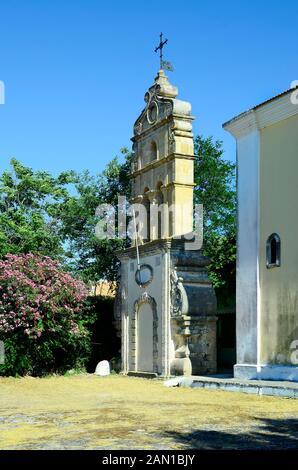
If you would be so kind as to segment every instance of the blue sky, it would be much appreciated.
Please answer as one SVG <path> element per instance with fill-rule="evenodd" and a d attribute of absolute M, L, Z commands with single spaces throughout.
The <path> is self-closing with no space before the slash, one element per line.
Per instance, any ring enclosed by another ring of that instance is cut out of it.
<path fill-rule="evenodd" d="M 158 56 L 153 51 L 158 42 L 161 30 L 169 40 L 164 58 L 173 62 L 175 72 L 169 74 L 171 82 L 179 87 L 179 98 L 191 101 L 195 117 L 194 132 L 213 136 L 224 141 L 226 159 L 235 159 L 235 145 L 232 137 L 221 129 L 222 122 L 288 88 L 292 80 L 298 79 L 298 2 L 293 0 L 245 1 L 154 0 L 149 2 L 131 0 L 106 2 L 91 0 L 2 0 L 0 6 L 0 78 L 6 86 L 6 103 L 0 106 L 0 171 L 7 167 L 12 156 L 34 169 L 47 169 L 55 174 L 66 169 L 100 171 L 122 146 L 129 146 L 134 122 L 143 107 L 143 95 L 151 84 L 158 69 Z"/>

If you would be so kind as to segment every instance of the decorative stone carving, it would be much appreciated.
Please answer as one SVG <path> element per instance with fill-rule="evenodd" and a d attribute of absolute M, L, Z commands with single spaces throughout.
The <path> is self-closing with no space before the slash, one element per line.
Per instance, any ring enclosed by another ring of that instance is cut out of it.
<path fill-rule="evenodd" d="M 182 283 L 183 279 L 178 277 L 176 270 L 174 269 L 171 273 L 170 277 L 171 291 L 171 296 L 170 294 L 171 300 L 170 309 L 171 317 L 178 317 L 186 313 L 187 313 L 187 298 L 185 290 Z"/>
<path fill-rule="evenodd" d="M 169 153 L 174 153 L 175 151 L 175 136 L 173 128 L 169 128 L 169 135 L 168 139 L 169 143 Z"/>
<path fill-rule="evenodd" d="M 136 123 L 134 127 L 134 134 L 139 135 L 142 131 L 142 121 L 141 123 L 140 121 Z"/>
<path fill-rule="evenodd" d="M 153 276 L 153 269 L 150 265 L 146 264 L 142 264 L 137 270 L 135 274 L 135 279 L 137 284 L 143 288 L 147 286 L 152 282 Z"/>
<path fill-rule="evenodd" d="M 164 109 L 164 115 L 161 117 L 167 117 L 171 116 L 171 115 L 173 111 L 173 106 L 171 102 L 169 101 L 167 102 L 165 102 Z"/>
<path fill-rule="evenodd" d="M 150 103 L 150 104 L 147 109 L 146 117 L 149 124 L 153 124 L 158 120 L 159 116 L 159 108 L 157 103 L 156 100 L 152 100 Z"/>
<path fill-rule="evenodd" d="M 140 116 L 137 120 L 134 126 L 134 135 L 138 136 L 149 126 L 151 126 L 159 120 L 169 117 L 173 111 L 173 107 L 172 100 L 176 97 L 178 92 L 177 88 L 169 83 L 167 78 L 161 70 L 155 80 L 155 84 L 149 88 L 144 97 L 146 105 Z"/>

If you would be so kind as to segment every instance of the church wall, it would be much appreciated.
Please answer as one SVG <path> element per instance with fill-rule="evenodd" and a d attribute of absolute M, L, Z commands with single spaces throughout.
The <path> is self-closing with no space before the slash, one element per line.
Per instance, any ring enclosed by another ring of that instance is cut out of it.
<path fill-rule="evenodd" d="M 175 212 L 173 232 L 174 236 L 180 236 L 192 232 L 193 228 L 193 202 L 191 196 L 192 196 L 193 186 L 188 186 L 176 185 L 173 193 L 172 204 L 175 205 Z"/>
<path fill-rule="evenodd" d="M 194 165 L 193 160 L 185 159 L 177 159 L 175 163 L 175 181 L 181 183 L 191 184 L 193 183 L 193 179 Z"/>
<path fill-rule="evenodd" d="M 260 305 L 261 309 L 260 348 L 260 364 L 291 364 L 290 359 L 291 351 L 290 346 L 291 342 L 298 339 L 298 217 L 297 209 L 298 205 L 298 117 L 297 115 L 261 130 L 260 188 L 260 282 L 261 290 Z M 281 265 L 270 269 L 266 268 L 266 241 L 269 235 L 275 232 L 281 237 Z"/>
<path fill-rule="evenodd" d="M 182 154 L 189 155 L 193 155 L 194 151 L 194 149 L 193 140 L 188 137 L 184 138 L 180 136 L 176 141 L 176 152 Z"/>

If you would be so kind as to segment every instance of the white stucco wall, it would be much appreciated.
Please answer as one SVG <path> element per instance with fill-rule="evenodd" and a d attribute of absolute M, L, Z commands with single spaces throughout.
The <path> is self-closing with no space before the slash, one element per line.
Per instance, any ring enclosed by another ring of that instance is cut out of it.
<path fill-rule="evenodd" d="M 247 135 L 241 137 L 237 143 L 237 163 L 238 167 L 237 176 L 238 204 L 238 225 L 237 248 L 237 269 L 236 302 L 237 315 L 236 320 L 237 350 L 237 364 L 256 364 L 258 359 L 258 343 L 257 336 L 258 314 L 258 234 L 259 218 L 258 203 L 259 193 L 258 189 L 259 171 L 259 132 L 256 130 Z"/>

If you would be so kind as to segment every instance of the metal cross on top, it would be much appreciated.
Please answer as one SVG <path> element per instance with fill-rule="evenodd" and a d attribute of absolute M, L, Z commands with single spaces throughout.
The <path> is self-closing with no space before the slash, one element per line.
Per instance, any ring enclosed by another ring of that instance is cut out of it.
<path fill-rule="evenodd" d="M 173 68 L 170 62 L 166 61 L 163 60 L 163 48 L 168 41 L 168 39 L 163 40 L 163 33 L 160 33 L 160 42 L 158 46 L 156 47 L 154 51 L 156 52 L 160 51 L 160 69 L 165 69 L 171 71 L 173 71 Z"/>

